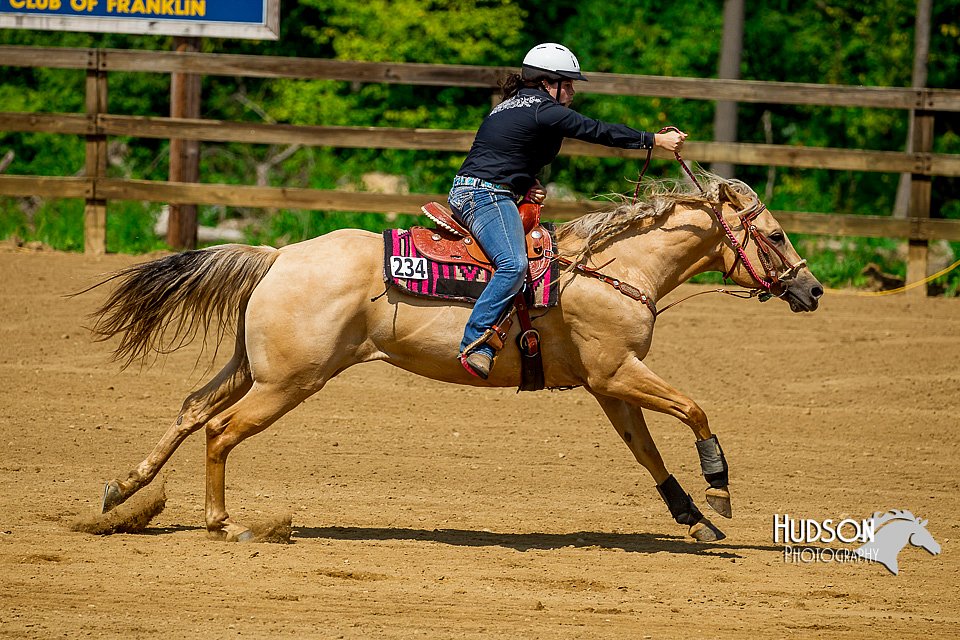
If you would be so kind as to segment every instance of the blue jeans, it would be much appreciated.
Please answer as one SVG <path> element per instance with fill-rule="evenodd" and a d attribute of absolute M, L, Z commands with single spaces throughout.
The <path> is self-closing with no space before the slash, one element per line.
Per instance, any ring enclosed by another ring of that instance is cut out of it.
<path fill-rule="evenodd" d="M 523 228 L 514 194 L 508 190 L 456 185 L 450 191 L 449 202 L 457 220 L 469 229 L 495 267 L 494 274 L 475 304 L 465 329 L 460 348 L 461 353 L 494 325 L 511 303 L 514 297 L 522 288 L 528 267 L 528 262 Z M 485 343 L 471 350 L 494 356 L 494 349 Z"/>

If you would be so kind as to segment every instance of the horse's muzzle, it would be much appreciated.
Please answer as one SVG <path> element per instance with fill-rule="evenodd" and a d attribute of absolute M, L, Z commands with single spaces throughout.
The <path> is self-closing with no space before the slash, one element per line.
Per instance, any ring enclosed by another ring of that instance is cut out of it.
<path fill-rule="evenodd" d="M 781 297 L 788 302 L 793 312 L 813 312 L 819 307 L 819 299 L 824 295 L 824 289 L 822 285 L 809 271 L 805 270 L 789 281 L 784 292 Z"/>

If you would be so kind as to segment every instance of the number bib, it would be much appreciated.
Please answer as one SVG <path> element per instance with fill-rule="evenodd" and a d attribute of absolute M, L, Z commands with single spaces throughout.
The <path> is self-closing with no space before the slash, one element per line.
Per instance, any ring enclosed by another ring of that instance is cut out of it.
<path fill-rule="evenodd" d="M 393 277 L 411 280 L 425 280 L 428 278 L 427 271 L 427 260 L 422 257 L 413 257 L 391 256 L 390 261 L 391 274 Z"/>

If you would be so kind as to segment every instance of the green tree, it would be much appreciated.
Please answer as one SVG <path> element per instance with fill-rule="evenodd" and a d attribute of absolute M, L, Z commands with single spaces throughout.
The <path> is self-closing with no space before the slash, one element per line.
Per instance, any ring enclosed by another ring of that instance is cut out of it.
<path fill-rule="evenodd" d="M 573 48 L 586 71 L 697 77 L 715 77 L 722 33 L 722 3 L 712 0 L 665 3 L 652 0 L 428 0 L 371 0 L 362 4 L 340 0 L 281 2 L 281 38 L 276 41 L 204 39 L 204 51 L 359 60 L 518 66 L 525 51 L 539 41 L 559 41 Z M 909 87 L 914 3 L 895 0 L 775 0 L 747 5 L 741 78 L 759 80 Z M 310 124 L 476 129 L 491 105 L 489 90 L 359 83 L 208 76 L 203 81 L 203 117 Z M 444 191 L 463 154 L 354 149 L 304 148 L 295 151 L 263 145 L 204 144 L 201 170 L 204 180 L 249 184 L 265 177 L 272 184 L 332 187 L 374 170 L 407 175 L 413 191 Z M 900 150 L 906 135 L 907 117 L 904 111 L 740 103 L 738 130 L 742 142 L 764 142 L 763 115 L 769 111 L 774 143 L 778 144 Z M 889 212 L 896 189 L 896 174 L 777 169 L 772 208 L 875 213 Z M 698 140 L 711 140 L 714 106 L 711 101 L 591 95 L 585 82 L 574 106 L 589 116 L 655 131 L 668 123 L 682 127 Z M 4 68 L 0 83 L 0 111 L 83 111 L 83 71 Z M 76 136 L 0 133 L 0 152 L 15 151 L 9 173 L 72 176 L 83 169 L 83 140 Z M 960 0 L 938 0 L 934 5 L 928 84 L 932 87 L 960 87 Z M 639 164 L 620 160 L 560 157 L 551 178 L 584 194 L 625 191 Z M 137 115 L 165 115 L 169 110 L 169 76 L 149 73 L 113 73 L 110 77 L 110 112 Z M 0 30 L 0 44 L 171 49 L 170 37 Z M 166 141 L 133 138 L 112 150 L 121 161 L 110 166 L 112 174 L 161 180 L 167 172 Z M 960 180 L 934 179 L 934 212 L 960 218 Z M 960 154 L 960 114 L 937 114 L 936 152 Z M 766 167 L 740 166 L 737 174 L 762 192 L 767 178 Z M 675 165 L 655 162 L 652 173 L 678 175 Z M 206 208 L 208 218 L 231 214 L 219 208 Z"/>

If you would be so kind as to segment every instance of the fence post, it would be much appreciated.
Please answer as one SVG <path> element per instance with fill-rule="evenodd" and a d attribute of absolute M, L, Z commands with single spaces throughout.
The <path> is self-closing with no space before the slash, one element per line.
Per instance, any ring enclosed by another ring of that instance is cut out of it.
<path fill-rule="evenodd" d="M 104 61 L 105 51 L 90 49 L 86 72 L 85 112 L 93 127 L 94 133 L 86 135 L 85 150 L 85 175 L 91 182 L 89 194 L 85 201 L 84 226 L 84 251 L 88 254 L 102 255 L 106 253 L 106 200 L 97 197 L 97 182 L 106 176 L 106 165 L 107 157 L 106 136 L 100 132 L 99 115 L 107 112 L 108 91 L 107 76 Z"/>
<path fill-rule="evenodd" d="M 914 230 L 908 242 L 908 257 L 906 283 L 917 282 L 927 277 L 928 255 L 929 241 L 924 230 L 923 221 L 930 218 L 932 179 L 930 173 L 913 173 L 911 177 L 909 216 L 920 223 L 913 226 Z M 928 92 L 923 89 L 920 93 L 921 109 L 914 110 L 913 151 L 917 160 L 917 169 L 929 169 L 930 157 L 933 148 L 934 126 L 934 112 L 922 108 L 928 104 Z M 907 292 L 914 297 L 926 297 L 928 288 L 926 283 Z"/>
<path fill-rule="evenodd" d="M 201 78 L 198 74 L 175 73 L 171 74 L 171 118 L 200 118 L 200 109 Z M 198 225 L 197 205 L 172 203 L 169 208 L 167 242 L 175 250 L 196 249 Z M 174 182 L 197 182 L 199 178 L 199 140 L 170 139 L 170 161 L 169 166 L 170 180 Z M 195 52 L 199 50 L 200 39 L 195 37 L 176 37 L 173 42 L 176 52 Z"/>

